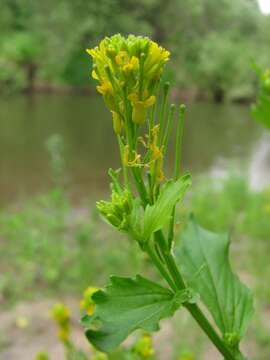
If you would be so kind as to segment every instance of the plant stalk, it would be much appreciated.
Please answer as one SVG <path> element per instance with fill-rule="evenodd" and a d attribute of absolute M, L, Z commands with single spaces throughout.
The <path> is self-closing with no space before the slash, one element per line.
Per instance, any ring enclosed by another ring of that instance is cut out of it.
<path fill-rule="evenodd" d="M 237 360 L 230 350 L 226 345 L 201 310 L 197 304 L 185 303 L 184 306 L 189 312 L 198 324 L 219 351 L 223 356 L 225 360 Z M 175 262 L 175 259 L 170 251 L 166 252 L 164 250 L 165 245 L 166 241 L 162 232 L 160 230 L 155 234 L 158 239 L 159 243 L 163 243 L 163 246 L 161 247 L 161 251 L 167 266 L 168 271 L 171 275 L 178 290 L 182 290 L 187 288 L 183 278 Z"/>

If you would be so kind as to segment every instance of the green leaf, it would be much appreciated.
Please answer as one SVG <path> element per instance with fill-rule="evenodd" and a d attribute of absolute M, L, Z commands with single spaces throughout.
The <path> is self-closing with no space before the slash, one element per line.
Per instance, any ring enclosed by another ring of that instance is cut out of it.
<path fill-rule="evenodd" d="M 177 202 L 182 199 L 187 189 L 191 183 L 191 178 L 189 174 L 187 174 L 180 178 L 176 181 L 168 181 L 163 187 L 156 202 L 152 206 L 148 205 L 145 210 L 143 232 L 142 237 L 144 241 L 148 240 L 153 233 L 161 229 L 169 222 L 172 211 Z"/>
<path fill-rule="evenodd" d="M 265 127 L 270 128 L 270 95 L 268 94 L 261 93 L 258 99 L 257 104 L 252 107 L 252 111 L 253 115 L 257 121 L 261 122 Z"/>
<path fill-rule="evenodd" d="M 225 339 L 233 339 L 233 343 L 229 344 L 235 348 L 244 334 L 253 313 L 253 298 L 250 291 L 239 279 L 232 271 L 229 259 L 229 249 L 230 243 L 228 234 L 218 234 L 202 229 L 192 218 L 181 237 L 180 247 L 176 250 L 177 261 L 189 286 L 199 293 L 202 300 L 212 315 L 217 325 L 221 331 Z"/>
<path fill-rule="evenodd" d="M 97 306 L 94 315 L 91 317 L 87 316 L 82 319 L 83 326 L 90 327 L 85 333 L 90 343 L 94 345 L 99 350 L 107 352 L 112 350 L 121 344 L 127 337 L 130 333 L 139 328 L 151 332 L 159 329 L 159 321 L 164 318 L 172 316 L 176 310 L 180 307 L 183 302 L 190 298 L 190 293 L 184 292 L 178 292 L 176 293 L 138 275 L 135 279 L 119 277 L 115 276 L 111 277 L 111 284 L 106 287 L 104 291 L 101 290 L 95 293 L 92 297 Z"/>

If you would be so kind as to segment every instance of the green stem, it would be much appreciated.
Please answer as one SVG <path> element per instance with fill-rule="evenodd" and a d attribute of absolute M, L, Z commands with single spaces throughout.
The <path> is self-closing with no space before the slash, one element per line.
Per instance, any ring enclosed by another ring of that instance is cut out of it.
<path fill-rule="evenodd" d="M 175 104 L 171 104 L 169 112 L 167 124 L 164 137 L 163 144 L 163 154 L 165 158 L 165 156 L 167 151 L 169 140 L 171 133 L 172 129 L 173 121 L 175 110 Z"/>
<path fill-rule="evenodd" d="M 150 245 L 147 245 L 146 250 L 150 258 L 162 276 L 167 282 L 171 288 L 175 291 L 177 290 L 177 288 L 167 271 L 162 263 L 159 259 L 155 252 Z"/>
<path fill-rule="evenodd" d="M 200 309 L 197 304 L 186 303 L 184 306 L 203 330 L 222 355 L 223 355 L 225 360 L 236 360 L 235 356 L 231 352 L 208 320 L 205 316 Z M 162 232 L 160 231 L 155 234 L 155 235 L 158 240 L 162 244 L 161 250 L 169 272 L 174 280 L 174 282 L 178 290 L 182 290 L 186 288 L 184 280 L 176 264 L 173 256 L 170 251 L 168 252 L 164 251 L 166 241 Z"/>
<path fill-rule="evenodd" d="M 160 126 L 158 140 L 158 145 L 161 146 L 161 141 L 163 137 L 163 133 L 165 124 L 165 114 L 167 102 L 167 100 L 169 89 L 169 84 L 170 83 L 166 82 L 163 87 L 163 92 L 161 109 L 160 120 Z"/>
<path fill-rule="evenodd" d="M 175 207 L 174 205 L 170 219 L 168 234 L 168 245 L 169 251 L 172 247 L 174 237 L 174 233 L 175 219 Z"/>
<path fill-rule="evenodd" d="M 128 169 L 126 165 L 124 163 L 124 146 L 122 141 L 120 135 L 117 136 L 119 147 L 121 160 L 123 171 L 124 180 L 125 186 L 129 191 L 130 189 L 128 175 Z"/>
<path fill-rule="evenodd" d="M 146 207 L 146 206 L 149 202 L 148 199 L 148 195 L 146 187 L 142 177 L 140 169 L 137 167 L 133 167 L 131 168 L 135 183 L 135 184 L 142 200 L 143 202 L 143 206 Z"/>
<path fill-rule="evenodd" d="M 180 105 L 179 112 L 179 118 L 177 126 L 176 141 L 175 153 L 175 157 L 174 176 L 175 180 L 177 180 L 179 176 L 180 171 L 181 155 L 181 149 L 183 133 L 184 119 L 185 109 L 185 105 Z"/>
<path fill-rule="evenodd" d="M 175 153 L 175 157 L 174 176 L 174 180 L 178 179 L 180 175 L 181 153 L 182 144 L 183 132 L 184 123 L 185 105 L 180 105 L 179 114 L 179 118 L 177 126 L 176 142 Z M 174 236 L 175 213 L 175 205 L 174 207 L 171 216 L 169 226 L 168 245 L 169 249 L 171 249 Z"/>

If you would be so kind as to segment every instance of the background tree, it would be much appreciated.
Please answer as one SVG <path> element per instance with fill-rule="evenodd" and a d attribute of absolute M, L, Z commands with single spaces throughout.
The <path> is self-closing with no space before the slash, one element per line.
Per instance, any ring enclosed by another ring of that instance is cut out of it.
<path fill-rule="evenodd" d="M 248 98 L 254 94 L 255 77 L 252 75 L 251 64 L 255 54 L 257 62 L 264 66 L 269 66 L 270 17 L 262 15 L 258 7 L 257 0 L 205 0 L 201 2 L 194 0 L 139 0 L 135 2 L 130 0 L 102 0 L 98 1 L 66 0 L 39 2 L 32 0 L 1 0 L 0 23 L 0 82 L 7 87 L 33 89 L 36 83 L 44 83 L 55 86 L 70 85 L 79 87 L 89 85 L 88 58 L 84 49 L 96 43 L 105 36 L 120 32 L 124 34 L 147 35 L 171 50 L 174 54 L 170 71 L 167 75 L 184 92 L 191 92 L 200 97 L 211 97 L 216 101 L 221 101 L 227 97 L 235 99 Z"/>

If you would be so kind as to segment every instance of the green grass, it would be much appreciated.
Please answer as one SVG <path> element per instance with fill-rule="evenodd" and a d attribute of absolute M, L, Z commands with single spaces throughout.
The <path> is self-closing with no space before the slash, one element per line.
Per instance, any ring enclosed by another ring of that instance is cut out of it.
<path fill-rule="evenodd" d="M 133 256 L 129 242 L 114 234 L 109 227 L 98 218 L 95 209 L 73 208 L 64 192 L 57 189 L 34 198 L 15 208 L 4 209 L 0 213 L 0 299 L 4 305 L 10 305 L 14 302 L 46 295 L 55 296 L 62 293 L 74 294 L 78 296 L 89 285 L 101 285 L 106 281 L 108 274 L 116 272 L 120 268 L 123 273 L 128 273 L 129 269 L 138 266 L 138 259 Z"/>

